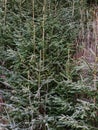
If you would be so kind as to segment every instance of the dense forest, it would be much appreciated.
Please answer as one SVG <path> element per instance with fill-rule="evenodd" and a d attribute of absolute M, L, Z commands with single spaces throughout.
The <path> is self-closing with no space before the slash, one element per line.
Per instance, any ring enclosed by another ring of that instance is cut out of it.
<path fill-rule="evenodd" d="M 98 92 L 97 88 L 98 74 L 98 46 L 98 37 L 97 33 L 98 27 L 97 28 L 98 17 L 97 0 L 29 0 L 0 0 L 0 130 L 98 130 Z"/>

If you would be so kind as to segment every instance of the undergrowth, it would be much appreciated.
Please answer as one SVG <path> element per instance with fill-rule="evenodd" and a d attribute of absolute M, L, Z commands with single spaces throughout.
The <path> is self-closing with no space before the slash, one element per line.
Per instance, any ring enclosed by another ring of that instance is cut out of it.
<path fill-rule="evenodd" d="M 87 17 L 88 10 L 89 10 L 85 1 L 73 0 L 64 1 L 64 0 L 59 1 L 57 0 L 45 0 L 41 1 L 37 0 L 22 0 L 18 1 L 8 0 L 0 0 L 0 55 L 0 90 L 3 94 L 5 102 L 4 105 L 4 110 L 1 114 L 2 119 L 8 120 L 6 124 L 0 124 L 2 128 L 3 127 L 9 130 L 74 130 L 97 130 L 98 128 L 97 97 L 98 92 L 93 90 L 91 86 L 86 85 L 82 82 L 81 77 L 77 70 L 81 69 L 79 68 L 78 64 L 76 67 L 73 57 L 75 52 L 74 48 L 76 39 L 80 31 L 86 28 L 88 23 L 91 19 L 90 13 Z M 93 101 L 96 97 L 96 103 Z"/>

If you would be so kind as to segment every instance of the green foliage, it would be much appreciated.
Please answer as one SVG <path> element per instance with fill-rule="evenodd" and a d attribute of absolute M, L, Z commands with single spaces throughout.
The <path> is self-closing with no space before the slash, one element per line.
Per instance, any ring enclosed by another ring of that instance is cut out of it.
<path fill-rule="evenodd" d="M 77 75 L 76 69 L 73 64 L 72 55 L 74 51 L 73 48 L 73 44 L 79 32 L 82 28 L 83 23 L 85 27 L 85 20 L 81 13 L 82 9 L 85 13 L 86 7 L 86 3 L 78 0 L 74 0 L 64 1 L 53 0 L 35 1 L 28 1 L 24 0 L 18 1 L 9 0 L 5 2 L 1 0 L 0 11 L 0 20 L 1 18 L 0 27 L 0 80 L 9 84 L 12 90 L 3 89 L 4 96 L 6 101 L 5 110 L 2 116 L 5 116 L 9 122 L 7 126 L 4 126 L 8 129 L 29 130 L 58 130 L 62 129 L 67 130 L 96 130 L 98 126 L 97 124 L 98 120 L 96 110 L 97 112 L 97 104 L 98 103 L 94 104 L 93 100 L 97 92 L 94 92 L 89 86 L 85 86 L 80 80 L 76 81 L 74 80 Z"/>

